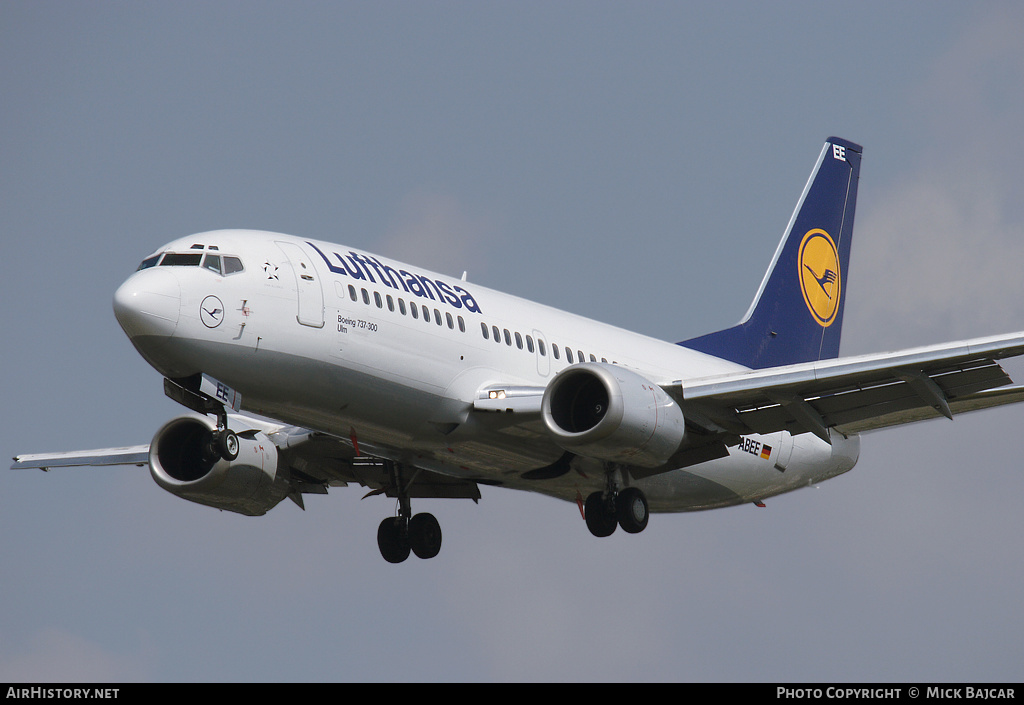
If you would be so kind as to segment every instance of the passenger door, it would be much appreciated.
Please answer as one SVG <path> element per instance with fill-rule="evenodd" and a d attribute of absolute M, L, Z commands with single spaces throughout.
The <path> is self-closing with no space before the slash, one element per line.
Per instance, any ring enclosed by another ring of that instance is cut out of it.
<path fill-rule="evenodd" d="M 283 251 L 290 264 L 296 280 L 298 304 L 297 319 L 300 324 L 321 329 L 324 325 L 324 297 L 318 275 L 310 259 L 297 244 L 285 242 L 277 242 L 278 247 Z"/>

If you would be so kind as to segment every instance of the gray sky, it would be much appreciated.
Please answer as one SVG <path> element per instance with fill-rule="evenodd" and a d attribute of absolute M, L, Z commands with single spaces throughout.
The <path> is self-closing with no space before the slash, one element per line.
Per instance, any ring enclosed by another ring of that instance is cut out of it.
<path fill-rule="evenodd" d="M 735 323 L 747 308 L 825 137 L 838 134 L 865 147 L 842 352 L 860 353 L 1024 329 L 1024 140 L 1024 11 L 1018 3 L 359 2 L 213 2 L 81 3 L 3 0 L 0 4 L 0 175 L 2 455 L 147 442 L 162 423 L 183 410 L 163 396 L 160 377 L 137 356 L 111 314 L 111 294 L 149 251 L 180 235 L 222 227 L 254 227 L 335 241 L 415 263 L 648 334 L 676 341 Z M 595 540 L 572 504 L 484 487 L 482 502 L 422 501 L 416 507 L 437 514 L 445 533 L 440 557 L 393 566 L 380 560 L 374 532 L 393 504 L 352 487 L 253 519 L 192 505 L 160 490 L 142 468 L 0 473 L 0 680 L 382 680 L 1020 681 L 1023 675 L 1021 408 L 1008 408 L 864 436 L 860 465 L 843 477 L 754 506 L 683 515 L 655 515 L 644 534 Z"/>

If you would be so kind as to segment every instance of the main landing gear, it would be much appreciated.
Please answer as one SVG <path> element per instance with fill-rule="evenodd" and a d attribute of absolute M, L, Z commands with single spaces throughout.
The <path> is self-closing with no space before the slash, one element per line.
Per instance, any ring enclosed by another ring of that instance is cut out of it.
<path fill-rule="evenodd" d="M 400 563 L 406 560 L 411 552 L 421 559 L 429 559 L 438 555 L 442 541 L 442 533 L 438 521 L 432 514 L 426 513 L 412 514 L 408 486 L 403 481 L 400 464 L 389 463 L 393 484 L 397 491 L 399 503 L 399 513 L 397 517 L 388 517 L 379 524 L 377 535 L 378 546 L 383 558 L 390 563 Z"/>
<path fill-rule="evenodd" d="M 433 515 L 428 513 L 420 513 L 409 518 L 405 516 L 391 517 L 384 519 L 379 526 L 377 536 L 379 550 L 384 559 L 390 563 L 400 563 L 407 559 L 411 552 L 421 559 L 432 558 L 439 554 L 442 538 L 439 523 Z"/>
<path fill-rule="evenodd" d="M 587 527 L 594 536 L 603 537 L 611 535 L 619 525 L 626 533 L 639 533 L 646 528 L 649 517 L 649 507 L 644 493 L 636 487 L 629 487 L 617 492 L 613 488 L 603 492 L 593 492 L 586 500 L 584 510 Z"/>

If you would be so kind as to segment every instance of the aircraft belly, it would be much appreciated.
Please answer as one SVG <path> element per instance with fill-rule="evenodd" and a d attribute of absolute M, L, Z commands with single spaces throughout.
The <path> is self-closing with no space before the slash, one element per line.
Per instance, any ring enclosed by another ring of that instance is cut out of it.
<path fill-rule="evenodd" d="M 845 438 L 836 433 L 830 445 L 809 433 L 793 437 L 783 433 L 755 437 L 761 445 L 756 453 L 749 451 L 752 445 L 746 444 L 730 448 L 730 456 L 679 470 L 651 477 L 637 483 L 647 494 L 652 511 L 684 511 L 707 509 L 760 500 L 820 482 L 850 470 L 856 462 L 859 454 L 859 436 Z M 775 444 L 763 458 L 760 453 L 766 441 Z M 781 454 L 785 462 L 779 462 L 777 454 Z"/>
<path fill-rule="evenodd" d="M 727 457 L 651 476 L 631 483 L 644 491 L 651 511 L 658 513 L 697 511 L 754 502 L 816 483 L 848 471 L 856 463 L 859 452 L 859 436 L 845 438 L 837 434 L 831 446 L 810 434 L 791 437 L 786 434 L 771 434 L 767 436 L 751 437 L 760 439 L 757 453 L 750 453 L 751 443 L 732 448 Z M 600 473 L 571 473 L 559 478 L 535 483 L 520 482 L 508 486 L 540 492 L 569 501 L 575 501 L 605 487 Z M 766 441 L 772 447 L 767 457 L 760 457 Z"/>

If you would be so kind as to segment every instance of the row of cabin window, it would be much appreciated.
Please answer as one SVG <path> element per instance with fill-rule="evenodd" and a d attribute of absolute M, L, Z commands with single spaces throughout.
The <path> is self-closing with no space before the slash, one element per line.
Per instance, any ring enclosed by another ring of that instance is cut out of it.
<path fill-rule="evenodd" d="M 403 315 L 410 315 L 415 319 L 420 319 L 419 306 L 413 302 L 406 303 L 403 298 L 397 297 L 397 310 Z M 377 308 L 383 309 L 386 301 L 387 309 L 396 312 L 396 299 L 389 294 L 382 297 L 379 292 L 373 291 L 373 301 Z M 364 304 L 371 305 L 370 293 L 364 287 L 358 291 L 351 283 L 348 288 L 350 298 L 354 303 L 360 300 L 359 291 Z M 455 329 L 457 317 L 458 328 L 462 332 L 466 331 L 465 323 L 462 316 L 453 317 L 451 313 L 447 312 L 444 315 L 449 329 Z M 439 327 L 444 325 L 441 312 L 434 307 L 433 312 L 433 319 Z M 426 305 L 422 305 L 422 320 L 428 323 L 431 321 L 431 313 Z"/>
<path fill-rule="evenodd" d="M 507 346 L 512 346 L 514 337 L 516 347 L 521 350 L 525 348 L 530 354 L 536 350 L 541 356 L 546 356 L 547 352 L 544 340 L 537 338 L 536 345 L 531 335 L 524 336 L 518 332 L 510 332 L 507 328 L 499 330 L 497 326 L 488 327 L 485 322 L 481 322 L 482 334 L 485 340 L 491 338 L 500 344 L 503 339 Z M 383 297 L 379 292 L 373 291 L 373 300 L 377 308 L 383 309 L 385 301 L 389 310 L 393 312 L 396 310 L 396 300 L 389 293 Z M 361 297 L 364 304 L 371 305 L 370 294 L 366 288 L 358 290 L 351 283 L 348 287 L 350 299 L 357 303 Z M 456 322 L 461 333 L 466 331 L 464 319 L 461 315 L 453 317 L 449 311 L 444 314 L 449 328 L 454 330 Z M 409 301 L 408 312 L 415 320 L 420 318 L 417 304 Z M 397 309 L 403 315 L 407 315 L 407 305 L 403 298 L 397 297 Z M 419 305 L 422 309 L 422 320 L 429 323 L 431 319 L 430 309 L 425 305 Z M 573 352 L 567 345 L 564 349 L 566 361 L 572 365 L 575 361 Z M 444 325 L 441 312 L 434 307 L 433 319 L 438 326 Z M 558 344 L 552 344 L 551 349 L 553 357 L 558 361 L 561 357 Z M 587 358 L 581 350 L 577 350 L 578 360 L 583 363 Z M 590 353 L 589 359 L 592 363 L 597 361 L 596 356 Z M 607 359 L 602 357 L 601 362 L 608 363 Z"/>
<path fill-rule="evenodd" d="M 514 337 L 516 347 L 520 350 L 524 349 L 524 337 L 525 339 L 525 349 L 532 354 L 536 350 L 542 357 L 547 355 L 546 347 L 544 341 L 538 338 L 535 346 L 534 339 L 529 335 L 524 336 L 518 332 L 510 332 L 507 328 L 501 329 L 494 325 L 489 328 L 485 322 L 481 322 L 482 335 L 485 340 L 492 339 L 499 344 L 504 340 L 506 346 L 512 346 Z M 566 361 L 571 364 L 575 362 L 572 350 L 566 346 L 564 349 Z M 558 344 L 551 344 L 552 355 L 556 360 L 561 359 Z M 578 360 L 583 363 L 587 358 L 581 350 L 577 350 Z M 590 353 L 589 358 L 590 362 L 597 362 L 596 356 Z M 608 363 L 607 359 L 602 357 L 601 362 Z"/>

